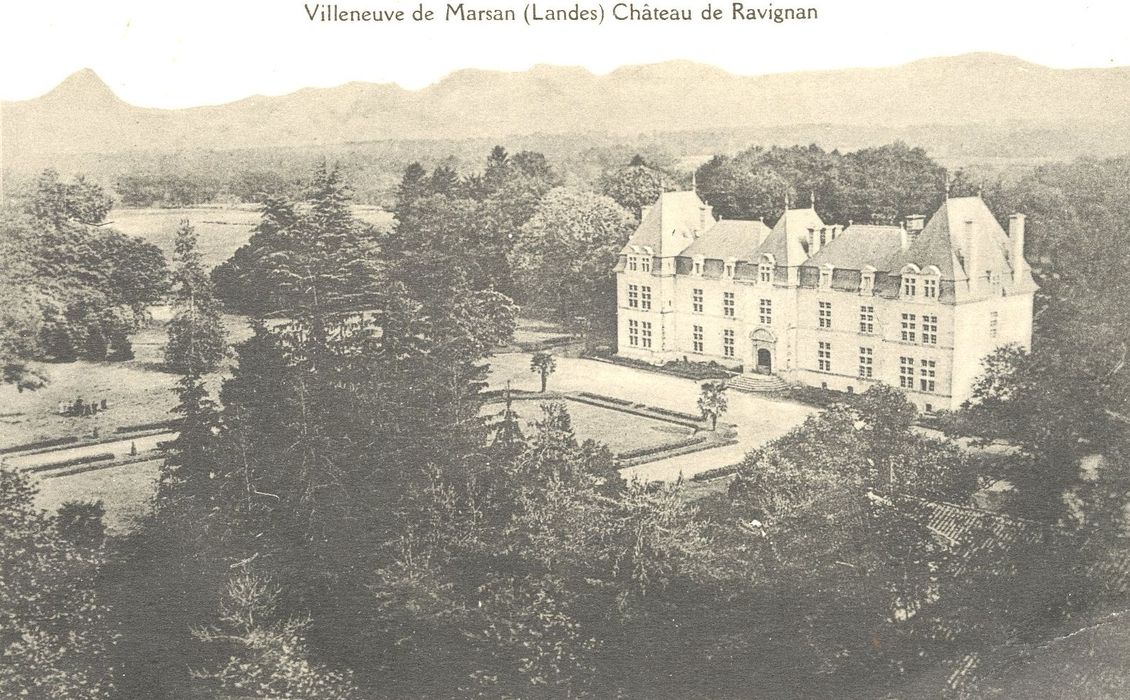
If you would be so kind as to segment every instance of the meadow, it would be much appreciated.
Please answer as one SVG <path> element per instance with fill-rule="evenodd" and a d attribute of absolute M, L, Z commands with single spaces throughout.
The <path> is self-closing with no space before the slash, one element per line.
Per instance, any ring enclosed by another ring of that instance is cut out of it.
<path fill-rule="evenodd" d="M 182 221 L 187 220 L 193 225 L 198 236 L 198 247 L 206 267 L 213 267 L 225 261 L 250 238 L 253 229 L 260 221 L 259 206 L 252 204 L 210 205 L 187 208 L 114 208 L 106 218 L 109 226 L 128 235 L 140 237 L 158 246 L 164 253 L 167 259 L 171 259 L 175 234 Z M 359 219 L 383 230 L 392 224 L 392 214 L 378 207 L 366 206 L 354 206 L 354 213 Z"/>

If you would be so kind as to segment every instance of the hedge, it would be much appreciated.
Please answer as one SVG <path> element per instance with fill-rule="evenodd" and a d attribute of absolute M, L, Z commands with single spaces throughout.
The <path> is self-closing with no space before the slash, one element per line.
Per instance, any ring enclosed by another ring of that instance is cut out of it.
<path fill-rule="evenodd" d="M 0 448 L 0 454 L 8 454 L 16 452 L 30 451 L 45 448 L 49 448 L 76 442 L 80 439 L 74 436 L 63 437 L 55 438 L 3 448 Z"/>
<path fill-rule="evenodd" d="M 30 472 L 36 472 L 86 464 L 114 459 L 115 455 L 110 452 L 106 452 L 51 463 L 39 465 L 26 469 Z"/>

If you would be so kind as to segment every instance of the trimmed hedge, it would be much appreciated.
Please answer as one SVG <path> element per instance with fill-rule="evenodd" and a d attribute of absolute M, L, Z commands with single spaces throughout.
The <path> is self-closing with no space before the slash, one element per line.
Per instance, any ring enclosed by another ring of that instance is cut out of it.
<path fill-rule="evenodd" d="M 708 439 L 705 435 L 697 435 L 675 442 L 635 449 L 620 453 L 616 455 L 619 459 L 628 460 L 679 449 L 704 442 Z"/>
<path fill-rule="evenodd" d="M 115 454 L 107 452 L 97 454 L 74 458 L 46 464 L 39 465 L 30 468 L 26 471 L 35 472 L 74 466 L 81 465 L 110 460 L 114 460 Z"/>
<path fill-rule="evenodd" d="M 55 438 L 3 448 L 0 448 L 0 454 L 6 454 L 54 447 L 68 444 L 78 442 L 79 438 L 74 436 L 63 437 Z"/>
<path fill-rule="evenodd" d="M 736 473 L 738 469 L 738 465 L 730 465 L 719 467 L 699 472 L 690 477 L 690 481 L 707 481 L 732 475 Z"/>
<path fill-rule="evenodd" d="M 627 407 L 637 405 L 630 401 L 618 398 L 596 394 L 584 391 L 580 391 L 578 395 L 592 399 L 611 403 Z"/>
<path fill-rule="evenodd" d="M 180 419 L 173 419 L 169 420 L 149 423 L 137 424 L 129 426 L 120 426 L 115 429 L 115 433 L 129 433 L 155 429 L 176 428 L 180 425 Z"/>

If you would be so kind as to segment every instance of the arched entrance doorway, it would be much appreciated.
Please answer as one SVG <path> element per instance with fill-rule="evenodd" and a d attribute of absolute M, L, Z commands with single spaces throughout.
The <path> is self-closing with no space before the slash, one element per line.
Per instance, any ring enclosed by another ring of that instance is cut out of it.
<path fill-rule="evenodd" d="M 772 356 L 770 350 L 766 348 L 759 348 L 756 352 L 756 372 L 763 374 L 772 374 Z"/>
<path fill-rule="evenodd" d="M 774 370 L 774 356 L 776 348 L 776 339 L 772 332 L 765 328 L 759 328 L 750 333 L 750 338 L 752 350 L 751 356 L 752 364 L 751 371 L 761 374 L 772 374 Z"/>

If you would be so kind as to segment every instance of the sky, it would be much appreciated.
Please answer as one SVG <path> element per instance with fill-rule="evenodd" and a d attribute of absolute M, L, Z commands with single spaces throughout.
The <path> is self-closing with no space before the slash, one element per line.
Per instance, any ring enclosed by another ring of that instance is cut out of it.
<path fill-rule="evenodd" d="M 1072 3 L 1035 0 L 949 0 L 927 3 L 914 0 L 746 0 L 745 7 L 813 7 L 819 12 L 817 21 L 777 23 L 729 20 L 731 2 L 712 1 L 727 17 L 717 22 L 623 22 L 493 23 L 421 22 L 348 24 L 310 22 L 303 2 L 292 0 L 4 0 L 0 21 L 0 100 L 21 100 L 43 95 L 74 71 L 91 67 L 122 99 L 141 106 L 170 108 L 223 103 L 257 94 L 280 95 L 306 87 L 328 87 L 352 81 L 393 82 L 407 88 L 421 88 L 460 68 L 523 70 L 537 64 L 578 65 L 603 74 L 620 66 L 680 59 L 715 65 L 734 73 L 751 75 L 801 70 L 895 65 L 922 58 L 985 51 L 1007 54 L 1058 68 L 1130 65 L 1130 1 L 1112 0 Z M 340 9 L 415 9 L 422 0 L 338 0 Z M 616 0 L 558 0 L 538 7 L 613 9 Z M 641 6 L 692 9 L 697 15 L 711 0 L 654 0 Z M 520 19 L 525 0 L 479 0 L 466 6 L 515 8 Z M 446 2 L 422 1 L 442 17 Z"/>

